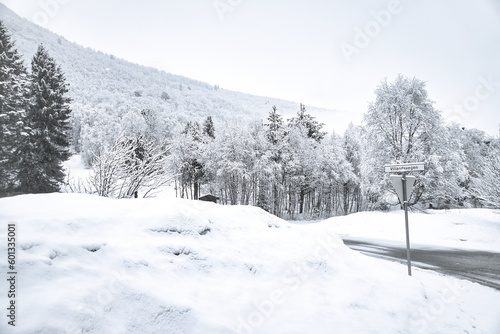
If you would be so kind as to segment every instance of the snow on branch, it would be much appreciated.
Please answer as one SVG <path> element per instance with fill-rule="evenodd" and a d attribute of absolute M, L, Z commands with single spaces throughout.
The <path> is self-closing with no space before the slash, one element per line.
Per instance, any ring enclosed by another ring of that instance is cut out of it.
<path fill-rule="evenodd" d="M 166 184 L 172 180 L 174 176 L 165 170 L 168 149 L 162 149 L 158 148 L 151 142 L 145 140 L 141 136 L 137 137 L 128 137 L 120 136 L 109 149 L 102 150 L 99 154 L 95 154 L 92 162 L 93 172 L 93 176 L 91 182 L 98 195 L 105 197 L 120 198 L 124 198 L 137 197 L 139 192 L 145 197 L 151 196 L 155 190 Z"/>

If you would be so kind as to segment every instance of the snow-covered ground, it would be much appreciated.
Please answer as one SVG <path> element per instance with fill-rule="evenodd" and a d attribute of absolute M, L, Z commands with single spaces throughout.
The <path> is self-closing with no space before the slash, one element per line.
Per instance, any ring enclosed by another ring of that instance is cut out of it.
<path fill-rule="evenodd" d="M 0 199 L 0 267 L 3 273 L 8 272 L 6 251 L 7 223 L 17 223 L 17 316 L 15 329 L 7 324 L 7 281 L 2 278 L 0 287 L 3 312 L 0 333 L 201 333 L 206 334 L 251 333 L 500 333 L 500 292 L 477 284 L 415 269 L 413 277 L 407 276 L 405 266 L 368 257 L 347 248 L 338 236 L 341 224 L 333 220 L 307 225 L 290 224 L 254 207 L 232 206 L 170 198 L 117 200 L 82 194 L 22 195 Z M 399 221 L 398 214 L 363 213 L 346 217 L 355 226 L 357 219 L 383 226 L 386 216 Z M 447 221 L 456 221 L 456 212 L 429 214 Z M 495 236 L 481 236 L 482 241 Z M 488 222 L 490 213 L 484 210 Z"/>
<path fill-rule="evenodd" d="M 490 251 L 500 253 L 500 210 L 482 209 L 456 209 L 452 210 L 428 210 L 424 213 L 420 212 L 409 212 L 409 220 L 410 242 L 412 248 L 451 248 L 473 250 Z M 379 244 L 394 245 L 405 247 L 405 224 L 404 211 L 395 211 L 391 212 L 363 212 L 341 217 L 330 218 L 324 222 L 332 227 L 334 231 L 343 237 L 354 238 L 361 240 L 374 241 Z"/>

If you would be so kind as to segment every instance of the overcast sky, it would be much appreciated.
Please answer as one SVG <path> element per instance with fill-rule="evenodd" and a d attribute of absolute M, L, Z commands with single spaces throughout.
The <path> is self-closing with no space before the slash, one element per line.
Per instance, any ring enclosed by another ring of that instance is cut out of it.
<path fill-rule="evenodd" d="M 0 0 L 4 4 L 22 16 L 59 34 L 71 41 L 144 65 L 151 66 L 229 89 L 251 94 L 282 98 L 314 106 L 347 111 L 358 124 L 370 101 L 374 100 L 373 90 L 385 78 L 392 82 L 398 73 L 426 81 L 429 95 L 448 120 L 452 119 L 467 127 L 475 127 L 498 136 L 500 119 L 500 3 L 496 0 L 368 0 L 362 1 L 334 0 L 47 0 Z"/>

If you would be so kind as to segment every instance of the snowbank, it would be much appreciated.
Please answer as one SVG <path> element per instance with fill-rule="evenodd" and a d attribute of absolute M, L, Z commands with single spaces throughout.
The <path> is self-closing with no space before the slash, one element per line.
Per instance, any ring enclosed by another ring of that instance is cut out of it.
<path fill-rule="evenodd" d="M 6 253 L 7 223 L 15 223 L 18 242 L 16 268 L 18 272 L 16 329 L 9 326 L 4 314 L 0 326 L 0 333 L 211 333 L 215 334 L 240 333 L 497 333 L 500 328 L 500 293 L 476 284 L 416 270 L 413 277 L 407 276 L 405 266 L 369 258 L 345 247 L 329 222 L 302 226 L 289 224 L 257 208 L 240 206 L 226 207 L 211 203 L 174 199 L 141 199 L 115 200 L 80 194 L 23 195 L 0 200 L 1 272 L 7 273 Z M 5 314 L 7 282 L 2 278 L 1 300 Z"/>
<path fill-rule="evenodd" d="M 500 253 L 500 210 L 482 209 L 456 209 L 454 210 L 429 210 L 424 213 L 409 212 L 409 219 L 410 241 L 412 248 L 434 248 L 439 247 L 488 251 Z M 405 223 L 403 211 L 385 212 L 363 212 L 341 217 L 330 218 L 324 222 L 330 224 L 334 231 L 344 237 L 351 237 L 367 239 L 376 239 L 378 243 L 395 244 L 405 247 Z"/>

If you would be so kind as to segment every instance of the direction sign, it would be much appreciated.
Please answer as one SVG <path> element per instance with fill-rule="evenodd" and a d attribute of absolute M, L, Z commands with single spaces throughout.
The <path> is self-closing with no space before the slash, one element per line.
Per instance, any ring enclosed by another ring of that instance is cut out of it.
<path fill-rule="evenodd" d="M 405 173 L 413 171 L 423 171 L 425 168 L 425 163 L 423 162 L 417 162 L 415 163 L 394 164 L 390 164 L 384 165 L 385 171 L 386 172 L 401 172 Z"/>
<path fill-rule="evenodd" d="M 401 203 L 404 203 L 405 199 L 403 195 L 403 190 L 402 175 L 390 175 L 391 180 L 396 190 L 396 192 L 398 196 Z M 415 176 L 408 176 L 407 174 L 406 179 L 406 200 L 409 200 L 410 196 L 411 195 L 416 178 Z"/>
<path fill-rule="evenodd" d="M 399 199 L 404 208 L 405 216 L 406 243 L 407 249 L 407 253 L 408 275 L 411 275 L 411 266 L 410 243 L 409 233 L 408 210 L 408 201 L 412 192 L 413 186 L 416 180 L 415 176 L 410 176 L 406 174 L 413 171 L 425 171 L 425 162 L 417 162 L 415 163 L 393 164 L 384 165 L 385 172 L 402 173 L 402 175 L 390 175 L 391 180 L 396 190 Z"/>

